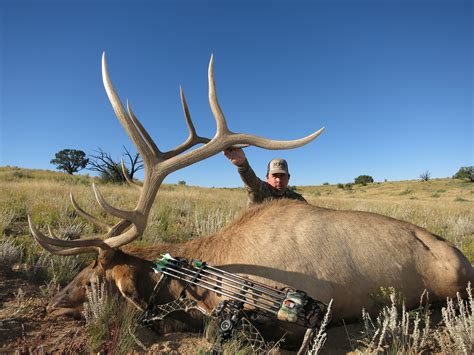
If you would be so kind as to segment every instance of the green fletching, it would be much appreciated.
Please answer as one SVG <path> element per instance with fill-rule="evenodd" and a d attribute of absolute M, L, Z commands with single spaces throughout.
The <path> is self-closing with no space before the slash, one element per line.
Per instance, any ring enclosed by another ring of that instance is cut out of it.
<path fill-rule="evenodd" d="M 169 253 L 165 253 L 167 254 L 162 254 L 162 258 L 160 259 L 155 260 L 154 264 L 153 269 L 155 272 L 160 272 L 166 269 L 167 266 L 170 260 L 174 260 Z"/>
<path fill-rule="evenodd" d="M 193 265 L 196 267 L 201 268 L 203 266 L 203 262 L 201 260 L 193 259 Z"/>

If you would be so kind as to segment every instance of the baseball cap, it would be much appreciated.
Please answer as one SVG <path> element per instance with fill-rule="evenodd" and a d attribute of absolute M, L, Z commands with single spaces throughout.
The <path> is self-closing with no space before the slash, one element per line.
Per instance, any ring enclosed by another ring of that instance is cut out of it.
<path fill-rule="evenodd" d="M 278 159 L 273 159 L 268 163 L 267 170 L 267 175 L 270 174 L 276 174 L 278 173 L 285 174 L 289 175 L 288 166 L 288 165 L 285 159 L 284 159 L 276 158 Z"/>

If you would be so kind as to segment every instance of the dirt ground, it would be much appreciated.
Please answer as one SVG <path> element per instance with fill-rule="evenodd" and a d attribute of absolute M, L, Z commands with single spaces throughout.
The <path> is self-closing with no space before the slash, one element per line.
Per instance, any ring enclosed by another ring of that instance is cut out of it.
<path fill-rule="evenodd" d="M 21 271 L 6 273 L 0 270 L 0 354 L 11 354 L 78 353 L 85 352 L 88 339 L 84 320 L 75 320 L 66 317 L 54 318 L 47 315 L 46 308 L 48 300 L 42 295 L 40 285 L 28 280 Z M 137 346 L 137 353 L 170 354 L 195 354 L 210 349 L 211 345 L 202 335 L 190 333 L 177 333 L 160 336 L 145 328 L 137 334 L 138 339 L 146 346 L 147 352 Z M 328 332 L 328 339 L 323 354 L 344 354 L 350 352 L 352 348 L 347 334 L 356 335 L 360 330 L 356 324 L 345 327 L 333 327 Z M 280 351 L 281 354 L 290 354 L 293 352 Z"/>

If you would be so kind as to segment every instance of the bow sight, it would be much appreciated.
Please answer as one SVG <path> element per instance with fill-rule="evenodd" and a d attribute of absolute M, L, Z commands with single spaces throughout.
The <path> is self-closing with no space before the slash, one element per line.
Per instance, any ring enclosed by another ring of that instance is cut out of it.
<path fill-rule="evenodd" d="M 190 261 L 180 258 L 174 258 L 166 254 L 155 262 L 154 271 L 183 281 L 187 284 L 198 286 L 222 296 L 226 298 L 213 311 L 211 315 L 218 319 L 218 330 L 219 334 L 218 343 L 213 352 L 219 352 L 216 348 L 220 349 L 221 345 L 232 337 L 233 330 L 240 326 L 248 311 L 271 320 L 278 320 L 296 324 L 314 330 L 318 329 L 328 306 L 310 297 L 303 291 L 288 288 L 280 289 L 274 288 L 247 278 L 212 266 L 199 260 L 194 259 Z M 149 320 L 162 319 L 165 315 L 159 317 L 156 313 L 163 309 L 163 305 L 149 306 Z"/>

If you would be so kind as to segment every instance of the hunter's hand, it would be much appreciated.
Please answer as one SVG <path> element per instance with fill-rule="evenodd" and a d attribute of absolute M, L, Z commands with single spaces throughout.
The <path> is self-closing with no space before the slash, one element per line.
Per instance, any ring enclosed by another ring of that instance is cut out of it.
<path fill-rule="evenodd" d="M 224 154 L 232 163 L 233 164 L 237 166 L 241 166 L 245 163 L 246 159 L 246 158 L 245 154 L 241 148 L 229 148 L 224 151 Z"/>

